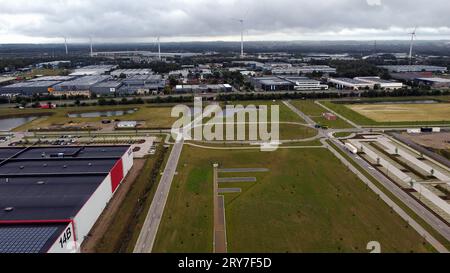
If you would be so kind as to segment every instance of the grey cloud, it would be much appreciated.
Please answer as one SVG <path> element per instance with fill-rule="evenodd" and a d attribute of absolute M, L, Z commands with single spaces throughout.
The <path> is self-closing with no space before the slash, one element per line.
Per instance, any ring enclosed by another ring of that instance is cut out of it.
<path fill-rule="evenodd" d="M 216 1 L 208 0 L 130 0 L 126 1 L 116 0 L 0 0 L 0 32 L 4 35 L 22 35 L 32 37 L 54 38 L 63 35 L 78 38 L 94 35 L 99 38 L 108 38 L 119 39 L 149 37 L 157 35 L 168 37 L 203 37 L 236 35 L 239 31 L 239 23 L 233 19 L 246 15 L 246 29 L 253 35 L 266 35 L 272 33 L 284 33 L 293 37 L 307 33 L 338 33 L 344 29 L 349 30 L 348 34 L 357 36 L 364 32 L 379 31 L 387 35 L 392 34 L 397 35 L 395 29 L 405 30 L 417 25 L 424 29 L 423 35 L 449 35 L 450 18 L 447 14 L 450 7 L 448 0 L 411 0 L 276 0 L 247 0 L 235 1 L 220 0 Z"/>

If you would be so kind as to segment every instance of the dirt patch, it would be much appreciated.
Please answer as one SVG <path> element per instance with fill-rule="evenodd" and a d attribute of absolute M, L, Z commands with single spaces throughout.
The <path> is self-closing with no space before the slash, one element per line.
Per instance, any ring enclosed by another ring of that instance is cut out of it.
<path fill-rule="evenodd" d="M 442 133 L 424 134 L 403 134 L 403 136 L 416 143 L 422 146 L 434 149 L 446 150 L 450 149 L 450 133 L 446 132 Z"/>
<path fill-rule="evenodd" d="M 450 121 L 450 104 L 440 103 L 438 104 L 380 104 L 370 105 L 362 104 L 347 105 L 348 108 L 377 122 L 398 122 L 421 121 Z"/>
<path fill-rule="evenodd" d="M 110 201 L 108 205 L 103 212 L 90 232 L 87 239 L 83 243 L 81 247 L 81 252 L 86 253 L 94 253 L 97 244 L 113 221 L 115 215 L 134 182 L 140 173 L 146 161 L 145 159 L 134 159 L 133 167 L 130 170 L 124 181 Z"/>

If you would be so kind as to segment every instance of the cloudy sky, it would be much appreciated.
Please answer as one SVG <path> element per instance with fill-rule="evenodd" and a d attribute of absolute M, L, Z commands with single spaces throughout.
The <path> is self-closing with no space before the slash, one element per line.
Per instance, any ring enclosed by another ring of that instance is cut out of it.
<path fill-rule="evenodd" d="M 231 41 L 239 39 L 240 26 L 236 18 L 245 18 L 245 30 L 246 40 L 344 40 L 409 39 L 408 34 L 414 27 L 418 25 L 418 39 L 450 39 L 450 1 L 446 0 L 126 0 L 0 0 L 0 43 L 24 43 L 61 42 L 61 37 L 67 36 L 72 42 L 84 42 L 89 35 L 102 42 L 154 42 L 154 37 L 160 35 L 163 41 Z"/>

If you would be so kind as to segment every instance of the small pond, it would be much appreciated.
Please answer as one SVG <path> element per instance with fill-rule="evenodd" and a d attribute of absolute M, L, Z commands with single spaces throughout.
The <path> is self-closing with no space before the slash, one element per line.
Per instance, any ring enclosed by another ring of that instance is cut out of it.
<path fill-rule="evenodd" d="M 27 116 L 23 117 L 19 117 L 11 118 L 0 119 L 0 131 L 8 131 L 13 130 L 13 129 L 25 124 L 34 120 L 38 117 L 35 116 Z"/>

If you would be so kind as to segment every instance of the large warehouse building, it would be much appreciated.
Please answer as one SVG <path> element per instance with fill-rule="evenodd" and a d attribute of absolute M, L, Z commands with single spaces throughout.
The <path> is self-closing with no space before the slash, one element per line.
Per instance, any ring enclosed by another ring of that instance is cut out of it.
<path fill-rule="evenodd" d="M 105 75 L 101 75 L 97 76 L 85 76 L 77 78 L 73 80 L 62 82 L 52 87 L 56 91 L 90 91 L 93 86 L 97 84 L 111 79 L 111 76 Z"/>
<path fill-rule="evenodd" d="M 268 91 L 294 91 L 323 90 L 327 90 L 329 86 L 321 84 L 321 82 L 316 80 L 310 79 L 306 77 L 291 77 L 271 76 L 266 77 L 256 77 L 251 79 L 253 86 L 257 89 Z"/>
<path fill-rule="evenodd" d="M 385 66 L 379 66 L 382 68 L 386 69 L 390 72 L 393 73 L 414 72 L 425 72 L 444 73 L 448 71 L 447 67 L 434 66 L 426 65 L 387 65 Z"/>
<path fill-rule="evenodd" d="M 6 86 L 0 88 L 0 93 L 4 95 L 17 95 L 17 94 L 21 95 L 30 96 L 44 94 L 48 94 L 49 90 L 54 86 L 60 83 L 60 81 L 28 81 L 24 82 L 21 82 Z"/>
<path fill-rule="evenodd" d="M 0 253 L 67 253 L 78 252 L 81 244 L 89 234 L 91 229 L 133 165 L 133 154 L 130 146 L 90 146 L 88 147 L 50 147 L 4 148 L 0 149 Z"/>
<path fill-rule="evenodd" d="M 147 94 L 153 91 L 160 91 L 164 89 L 166 82 L 161 75 L 133 75 L 122 81 L 122 85 L 119 89 L 119 94 L 132 94 L 136 93 L 141 94 Z"/>

